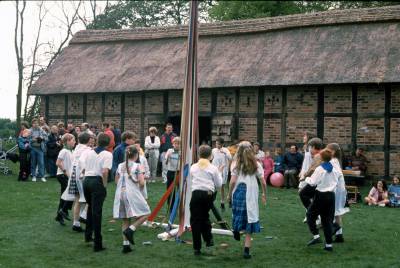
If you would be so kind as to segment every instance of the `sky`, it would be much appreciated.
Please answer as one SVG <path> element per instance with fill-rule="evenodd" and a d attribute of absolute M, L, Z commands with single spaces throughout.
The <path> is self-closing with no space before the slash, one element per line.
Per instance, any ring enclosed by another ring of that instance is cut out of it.
<path fill-rule="evenodd" d="M 15 17 L 15 1 L 0 1 L 0 34 L 1 38 L 0 47 L 0 118 L 5 118 L 16 119 L 16 98 L 18 83 L 18 74 L 14 43 Z M 52 42 L 58 45 L 65 34 L 63 30 L 65 27 L 60 19 L 62 16 L 61 5 L 61 1 L 45 1 L 45 6 L 49 11 L 46 15 L 42 29 L 40 42 Z M 24 58 L 26 62 L 31 56 L 31 50 L 34 44 L 37 34 L 39 9 L 38 7 L 39 1 L 27 1 L 24 17 Z M 90 2 L 84 0 L 80 15 L 89 17 L 90 13 Z M 77 5 L 77 1 L 73 4 L 69 1 L 65 1 L 65 10 L 72 15 L 73 10 L 73 5 Z M 73 33 L 85 28 L 82 22 L 78 22 L 73 29 Z M 98 1 L 98 14 L 104 8 L 105 2 Z M 23 108 L 25 104 L 26 87 L 24 90 Z"/>

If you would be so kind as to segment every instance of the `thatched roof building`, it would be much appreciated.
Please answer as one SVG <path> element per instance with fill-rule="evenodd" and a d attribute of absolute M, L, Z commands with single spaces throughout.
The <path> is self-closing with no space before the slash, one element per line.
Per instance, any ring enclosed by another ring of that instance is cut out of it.
<path fill-rule="evenodd" d="M 225 140 L 240 139 L 256 140 L 268 147 L 301 144 L 304 130 L 313 131 L 327 143 L 338 142 L 346 149 L 353 150 L 358 146 L 364 146 L 370 161 L 368 172 L 373 175 L 390 175 L 400 172 L 400 5 L 380 8 L 332 11 L 300 15 L 206 24 L 200 24 L 198 63 L 200 95 L 199 99 L 200 139 L 210 141 L 221 135 Z M 181 91 L 184 81 L 187 27 L 144 28 L 124 30 L 90 30 L 78 32 L 48 70 L 36 82 L 28 94 L 41 96 L 42 111 L 51 122 L 72 120 L 78 123 L 84 121 L 99 123 L 105 120 L 118 122 L 123 129 L 130 129 L 138 132 L 143 140 L 149 126 L 154 125 L 161 128 L 165 122 L 171 121 L 179 128 L 181 104 Z"/>

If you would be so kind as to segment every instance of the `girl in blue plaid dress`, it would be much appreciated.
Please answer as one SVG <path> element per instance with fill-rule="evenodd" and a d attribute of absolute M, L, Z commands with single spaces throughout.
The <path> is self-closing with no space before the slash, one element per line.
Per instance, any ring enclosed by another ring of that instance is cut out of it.
<path fill-rule="evenodd" d="M 251 242 L 251 234 L 260 232 L 259 213 L 258 201 L 259 189 L 257 181 L 258 179 L 262 187 L 262 201 L 265 206 L 266 202 L 266 184 L 263 178 L 263 169 L 261 165 L 257 160 L 254 154 L 253 148 L 249 142 L 245 141 L 240 143 L 237 151 L 236 158 L 232 164 L 231 169 L 231 179 L 229 187 L 228 201 L 232 200 L 232 209 L 233 215 L 232 217 L 234 238 L 239 241 L 240 239 L 240 232 L 243 231 L 246 233 L 244 245 L 244 253 L 243 257 L 247 259 L 251 258 L 250 252 Z"/>

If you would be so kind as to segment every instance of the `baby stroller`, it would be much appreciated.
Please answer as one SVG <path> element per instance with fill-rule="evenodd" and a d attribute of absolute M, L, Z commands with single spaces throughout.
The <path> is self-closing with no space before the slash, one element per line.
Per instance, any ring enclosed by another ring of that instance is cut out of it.
<path fill-rule="evenodd" d="M 17 151 L 18 147 L 17 145 L 6 151 L 3 150 L 3 142 L 4 141 L 0 140 L 0 173 L 1 171 L 4 175 L 11 174 L 12 171 L 11 170 L 7 163 L 7 160 L 9 160 L 15 163 L 18 162 L 18 156 L 15 152 Z"/>

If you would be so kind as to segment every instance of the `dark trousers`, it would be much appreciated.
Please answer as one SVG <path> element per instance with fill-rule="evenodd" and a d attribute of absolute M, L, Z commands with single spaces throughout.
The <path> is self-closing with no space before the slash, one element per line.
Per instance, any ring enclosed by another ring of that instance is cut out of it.
<path fill-rule="evenodd" d="M 213 196 L 212 192 L 196 190 L 192 192 L 190 204 L 190 221 L 192 232 L 193 246 L 194 250 L 200 250 L 202 242 L 201 235 L 206 243 L 206 244 L 210 243 L 212 239 L 211 229 L 212 229 L 210 220 L 209 219 L 209 212 L 213 204 Z"/>
<path fill-rule="evenodd" d="M 307 212 L 307 223 L 312 234 L 316 235 L 319 233 L 316 225 L 316 221 L 319 215 L 320 215 L 324 233 L 326 244 L 332 244 L 332 238 L 333 222 L 335 210 L 335 192 L 322 192 L 316 191 L 314 199 L 309 208 Z"/>
<path fill-rule="evenodd" d="M 167 175 L 167 179 L 166 188 L 168 189 L 170 185 L 174 182 L 175 178 L 176 171 L 169 171 L 168 169 Z M 168 198 L 168 204 L 170 204 L 170 210 L 171 212 L 174 204 L 175 197 L 174 192 L 173 190 L 171 194 Z M 171 200 L 172 197 L 172 202 Z"/>
<path fill-rule="evenodd" d="M 88 239 L 92 237 L 92 233 L 94 232 L 94 248 L 102 248 L 101 222 L 102 224 L 102 210 L 104 201 L 106 197 L 106 189 L 103 184 L 101 176 L 89 176 L 85 178 L 83 185 L 84 195 L 88 206 L 87 215 L 87 221 L 85 233 L 85 238 Z"/>
<path fill-rule="evenodd" d="M 28 179 L 30 174 L 30 153 L 28 152 L 24 152 L 20 151 L 19 158 L 20 165 L 20 169 L 18 179 L 20 181 L 24 181 Z"/>
<path fill-rule="evenodd" d="M 313 199 L 315 195 L 316 187 L 312 186 L 311 186 L 308 184 L 306 184 L 306 185 L 299 193 L 300 198 L 305 208 L 308 209 L 311 204 L 311 200 Z"/>
<path fill-rule="evenodd" d="M 297 169 L 288 169 L 290 170 L 285 170 L 284 174 L 284 178 L 285 186 L 288 188 L 293 187 L 297 187 L 297 178 L 296 178 L 298 174 Z"/>
<path fill-rule="evenodd" d="M 68 183 L 68 178 L 66 175 L 62 174 L 58 175 L 57 174 L 57 179 L 60 184 L 60 197 L 59 204 L 57 212 L 61 210 L 66 213 L 72 208 L 73 201 L 66 201 L 62 199 L 61 200 L 61 195 L 63 194 L 67 187 Z"/>

